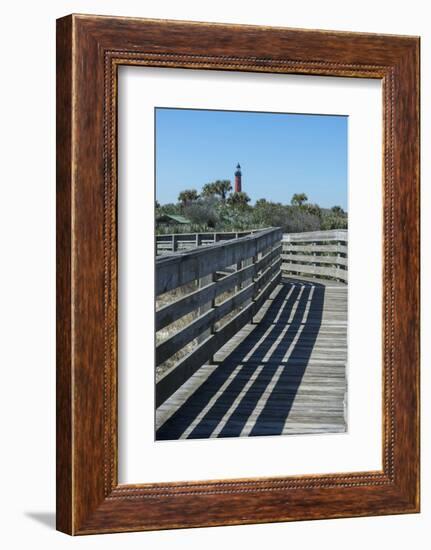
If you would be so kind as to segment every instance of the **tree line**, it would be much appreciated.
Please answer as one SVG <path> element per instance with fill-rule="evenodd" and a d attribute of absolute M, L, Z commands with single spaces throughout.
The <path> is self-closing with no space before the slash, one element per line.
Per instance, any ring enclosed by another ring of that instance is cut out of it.
<path fill-rule="evenodd" d="M 341 207 L 336 205 L 331 208 L 323 208 L 316 204 L 309 202 L 306 193 L 296 193 L 292 196 L 290 204 L 284 204 L 267 200 L 263 198 L 256 201 L 254 205 L 250 204 L 250 197 L 244 192 L 233 192 L 230 180 L 218 180 L 204 185 L 199 193 L 196 189 L 185 189 L 178 194 L 178 202 L 161 205 L 156 201 L 156 218 L 164 214 L 181 215 L 190 221 L 190 227 L 157 225 L 156 229 L 158 233 L 171 232 L 236 231 L 262 228 L 271 226 L 276 227 L 281 227 L 284 232 L 297 232 L 347 228 L 348 220 L 347 214 Z"/>

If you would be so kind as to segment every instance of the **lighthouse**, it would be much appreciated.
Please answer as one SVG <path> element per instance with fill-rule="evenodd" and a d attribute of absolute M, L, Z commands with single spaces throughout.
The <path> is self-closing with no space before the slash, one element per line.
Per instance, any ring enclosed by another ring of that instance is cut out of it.
<path fill-rule="evenodd" d="M 242 176 L 241 167 L 239 163 L 238 163 L 236 167 L 235 176 L 235 192 L 241 192 L 242 190 L 242 184 L 241 180 Z"/>

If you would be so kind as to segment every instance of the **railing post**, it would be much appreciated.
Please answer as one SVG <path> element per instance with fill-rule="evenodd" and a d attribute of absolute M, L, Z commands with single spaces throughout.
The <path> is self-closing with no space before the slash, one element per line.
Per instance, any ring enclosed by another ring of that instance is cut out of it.
<path fill-rule="evenodd" d="M 259 292 L 259 286 L 257 282 L 258 276 L 258 271 L 257 264 L 259 260 L 259 252 L 256 251 L 254 255 L 251 257 L 251 261 L 254 266 L 255 266 L 253 276 L 252 275 L 253 286 L 252 301 L 255 302 L 258 296 Z M 250 320 L 250 324 L 254 325 L 255 324 L 254 319 L 254 314 Z M 261 258 L 263 254 L 264 253 L 261 253 Z"/>
<path fill-rule="evenodd" d="M 214 296 L 211 302 L 211 308 L 214 309 L 217 307 L 216 302 L 216 297 Z M 210 334 L 214 334 L 216 332 L 215 328 L 215 324 L 214 321 L 211 325 L 210 330 Z M 217 272 L 212 273 L 212 283 L 216 282 L 217 278 L 216 273 Z M 214 362 L 214 354 L 209 358 L 209 361 L 212 365 Z"/>
<path fill-rule="evenodd" d="M 215 272 L 199 279 L 199 288 L 202 288 L 216 281 L 216 272 Z M 199 307 L 199 317 L 208 311 L 217 307 L 216 302 L 215 296 L 211 301 Z M 208 338 L 208 336 L 215 333 L 215 323 L 213 322 L 208 330 L 198 335 L 197 340 L 198 344 L 199 344 Z M 214 356 L 210 356 L 208 360 L 209 364 L 214 362 Z"/>
<path fill-rule="evenodd" d="M 252 299 L 255 300 L 257 296 L 258 292 L 257 283 L 256 283 L 258 276 L 257 266 L 258 258 L 258 254 L 256 251 L 256 254 L 252 256 L 252 263 L 255 267 L 254 268 L 254 272 L 252 278 L 254 287 L 253 290 L 253 295 Z"/>
<path fill-rule="evenodd" d="M 214 281 L 214 273 L 207 275 L 198 279 L 198 288 L 200 289 L 208 285 Z M 200 306 L 198 310 L 198 315 L 201 316 L 212 308 L 214 303 L 214 300 L 206 303 Z M 198 335 L 197 340 L 198 344 L 205 340 L 209 335 L 212 331 L 212 324 L 210 329 Z"/>
<path fill-rule="evenodd" d="M 341 246 L 341 242 L 339 241 L 337 241 L 337 255 L 336 255 L 338 261 L 341 257 L 341 252 L 340 250 Z M 338 275 L 337 279 L 340 280 L 339 272 L 340 268 L 340 264 L 339 261 L 336 262 L 336 267 L 337 275 Z"/>
<path fill-rule="evenodd" d="M 236 270 L 237 272 L 242 269 L 243 261 L 241 261 L 236 264 Z M 236 286 L 236 292 L 239 292 L 242 288 L 242 283 L 238 283 Z"/>
<path fill-rule="evenodd" d="M 175 234 L 172 234 L 172 252 L 176 252 L 177 251 L 178 241 Z"/>
<path fill-rule="evenodd" d="M 311 254 L 314 260 L 311 265 L 316 266 L 316 252 L 312 249 L 316 246 L 316 242 L 312 242 L 311 245 Z"/>

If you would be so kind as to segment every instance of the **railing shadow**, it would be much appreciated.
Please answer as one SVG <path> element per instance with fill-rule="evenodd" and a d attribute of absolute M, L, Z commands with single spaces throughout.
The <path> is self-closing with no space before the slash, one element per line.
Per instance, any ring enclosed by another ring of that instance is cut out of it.
<path fill-rule="evenodd" d="M 255 328 L 220 364 L 208 378 L 158 430 L 156 440 L 178 439 L 192 423 L 196 423 L 187 438 L 209 438 L 227 413 L 233 409 L 222 429 L 217 433 L 217 437 L 239 437 L 248 420 L 258 406 L 262 408 L 248 436 L 281 434 L 292 406 L 318 335 L 322 321 L 325 286 L 319 283 L 290 280 L 283 283 L 279 291 Z M 232 377 L 239 364 L 241 369 Z"/>
<path fill-rule="evenodd" d="M 288 344 L 282 341 L 272 354 L 272 360 L 277 364 L 278 356 L 286 354 L 288 348 L 292 347 L 291 352 L 285 364 L 280 370 L 280 376 L 275 381 L 274 386 L 262 410 L 249 434 L 250 436 L 267 435 L 277 435 L 282 433 L 285 422 L 290 412 L 307 366 L 319 332 L 322 320 L 325 289 L 324 285 L 314 286 L 311 298 L 310 294 L 311 290 L 308 291 L 309 309 L 304 318 L 301 306 L 300 314 L 296 315 L 288 330 L 292 334 L 287 338 Z"/>

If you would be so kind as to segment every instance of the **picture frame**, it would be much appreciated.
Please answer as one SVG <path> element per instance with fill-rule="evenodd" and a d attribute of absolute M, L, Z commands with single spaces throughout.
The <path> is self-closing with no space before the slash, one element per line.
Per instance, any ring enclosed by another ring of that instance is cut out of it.
<path fill-rule="evenodd" d="M 57 20 L 57 529 L 72 535 L 145 530 L 410 513 L 419 512 L 419 37 L 266 27 L 80 15 L 71 15 Z M 148 483 L 128 485 L 118 483 L 117 228 L 117 78 L 119 65 L 232 71 L 381 79 L 383 90 L 383 335 L 383 409 L 382 470 L 293 476 Z"/>

